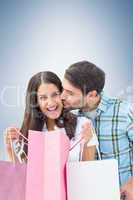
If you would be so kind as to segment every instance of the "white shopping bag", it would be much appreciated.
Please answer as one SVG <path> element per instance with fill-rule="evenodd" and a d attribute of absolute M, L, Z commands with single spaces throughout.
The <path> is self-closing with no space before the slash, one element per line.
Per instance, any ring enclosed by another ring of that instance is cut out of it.
<path fill-rule="evenodd" d="M 111 159 L 109 160 L 88 161 L 78 162 L 68 162 L 67 165 L 67 184 L 68 200 L 120 200 L 119 184 L 118 169 L 118 164 L 116 160 L 115 159 Z"/>
<path fill-rule="evenodd" d="M 93 127 L 92 126 L 93 136 L 92 141 L 90 141 L 88 146 L 92 146 L 95 145 L 97 150 L 98 154 L 100 160 L 91 161 L 69 162 L 67 164 L 67 192 L 68 200 L 120 200 L 119 182 L 118 167 L 118 161 L 114 159 L 105 160 L 101 160 L 100 152 L 99 149 L 99 145 L 95 131 Z M 81 157 L 80 159 L 82 160 L 83 149 L 81 149 Z M 71 149 L 75 147 L 78 142 L 77 142 Z M 79 142 L 82 140 L 81 138 Z"/>

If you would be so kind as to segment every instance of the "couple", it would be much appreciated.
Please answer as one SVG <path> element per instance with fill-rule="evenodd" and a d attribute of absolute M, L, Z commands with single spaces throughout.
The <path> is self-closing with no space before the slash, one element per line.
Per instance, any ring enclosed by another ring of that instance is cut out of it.
<path fill-rule="evenodd" d="M 104 95 L 103 90 L 105 82 L 105 72 L 94 64 L 87 61 L 83 61 L 81 62 L 75 63 L 68 68 L 65 72 L 63 83 L 61 84 L 57 76 L 56 80 L 52 77 L 54 73 L 48 72 L 40 73 L 34 76 L 30 81 L 27 92 L 26 103 L 26 108 L 22 127 L 20 131 L 27 137 L 28 129 L 39 130 L 52 130 L 56 128 L 64 127 L 69 138 L 71 139 L 80 133 L 84 139 L 84 147 L 82 160 L 89 160 L 94 159 L 95 147 L 88 145 L 92 135 L 89 121 L 87 122 L 85 117 L 89 118 L 95 128 L 99 143 L 101 157 L 104 159 L 114 158 L 118 160 L 119 170 L 119 177 L 121 188 L 121 192 L 125 197 L 126 200 L 133 200 L 133 176 L 132 178 L 133 169 L 133 106 L 128 103 L 118 99 L 110 98 Z M 17 131 L 12 128 L 7 130 L 7 143 L 9 143 L 9 135 L 11 134 L 12 139 L 18 138 Z M 80 148 L 72 155 L 73 159 L 77 160 L 79 155 Z M 50 73 L 51 80 L 49 81 L 45 74 Z M 73 113 L 68 110 L 73 110 L 79 108 Z M 10 154 L 10 147 L 8 151 Z"/>
<path fill-rule="evenodd" d="M 92 128 L 91 121 L 85 117 L 82 116 L 78 117 L 67 109 L 64 108 L 63 104 L 65 104 L 63 91 L 62 84 L 59 78 L 55 73 L 49 71 L 45 71 L 36 74 L 30 79 L 27 90 L 26 97 L 26 106 L 22 126 L 20 130 L 14 127 L 8 128 L 6 132 L 6 139 L 7 149 L 10 160 L 14 161 L 14 160 L 22 162 L 26 161 L 27 147 L 25 143 L 26 141 L 22 139 L 20 133 L 25 137 L 28 138 L 28 130 L 44 131 L 51 131 L 60 128 L 64 128 L 67 135 L 72 143 L 75 139 L 79 140 L 81 136 L 82 138 L 81 144 L 78 145 L 70 151 L 69 160 L 80 160 L 78 159 L 87 160 L 95 160 L 95 145 L 89 145 L 90 140 L 94 139 Z M 80 157 L 82 151 L 82 159 Z"/>

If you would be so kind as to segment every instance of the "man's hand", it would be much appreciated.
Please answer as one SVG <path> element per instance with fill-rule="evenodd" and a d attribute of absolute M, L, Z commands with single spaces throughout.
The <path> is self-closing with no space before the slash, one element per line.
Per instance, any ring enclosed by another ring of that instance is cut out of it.
<path fill-rule="evenodd" d="M 120 192 L 121 190 L 121 195 L 124 194 L 126 198 L 126 200 L 133 200 L 133 177 L 130 177 L 128 181 L 123 185 L 122 186 Z"/>

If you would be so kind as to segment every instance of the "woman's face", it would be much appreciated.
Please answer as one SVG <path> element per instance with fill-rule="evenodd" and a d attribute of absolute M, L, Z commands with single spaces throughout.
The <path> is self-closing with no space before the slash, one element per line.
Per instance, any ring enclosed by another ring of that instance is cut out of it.
<path fill-rule="evenodd" d="M 60 96 L 60 92 L 56 85 L 49 83 L 44 83 L 40 85 L 37 92 L 37 97 L 39 106 L 41 110 L 48 118 L 52 119 L 56 119 L 60 117 L 63 107 L 62 102 Z"/>

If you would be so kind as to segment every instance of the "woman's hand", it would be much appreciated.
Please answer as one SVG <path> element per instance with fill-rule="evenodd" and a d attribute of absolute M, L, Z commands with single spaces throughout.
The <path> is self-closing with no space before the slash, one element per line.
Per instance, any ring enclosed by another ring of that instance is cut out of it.
<path fill-rule="evenodd" d="M 84 161 L 93 160 L 95 159 L 95 155 L 96 149 L 95 145 L 88 147 L 87 144 L 92 138 L 93 136 L 93 132 L 92 125 L 91 121 L 87 120 L 89 121 L 86 121 L 82 127 L 81 134 L 81 139 L 82 137 L 81 143 L 81 147 L 80 145 L 81 150 L 80 155 L 80 160 Z"/>
<path fill-rule="evenodd" d="M 19 137 L 19 132 L 18 134 L 19 130 L 19 129 L 14 127 L 10 127 L 6 129 L 5 134 L 5 142 L 7 145 L 11 145 L 11 141 L 14 140 L 18 139 Z"/>
<path fill-rule="evenodd" d="M 19 137 L 19 129 L 14 127 L 10 127 L 6 129 L 5 134 L 5 141 L 8 155 L 9 159 L 10 160 L 14 162 L 15 161 L 16 163 L 17 159 L 12 148 L 12 143 L 10 143 L 14 140 L 18 139 Z"/>
<path fill-rule="evenodd" d="M 84 145 L 85 145 L 89 142 L 93 135 L 92 130 L 92 126 L 91 122 L 88 121 L 90 120 L 87 121 L 82 125 L 81 134 L 82 141 L 80 142 Z"/>

